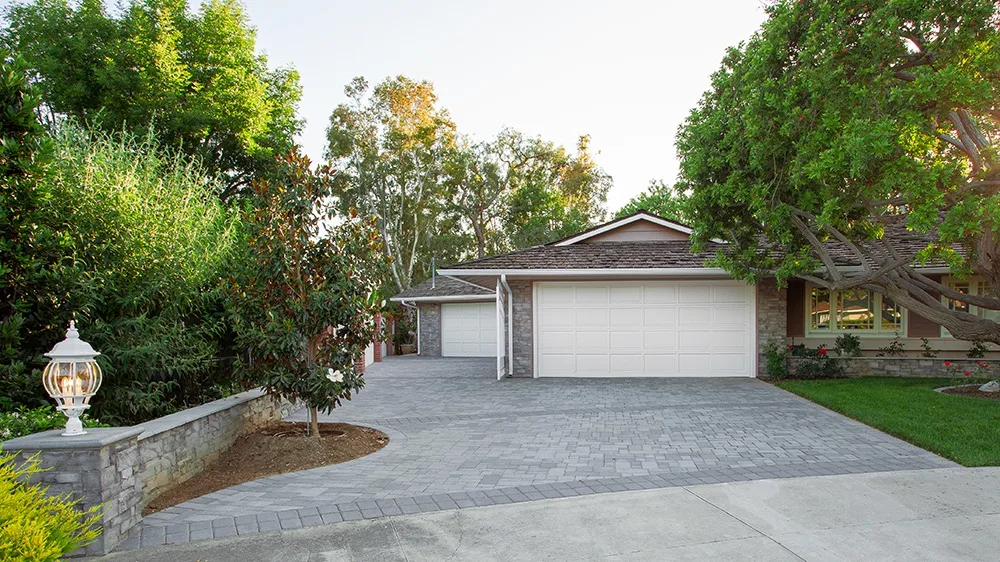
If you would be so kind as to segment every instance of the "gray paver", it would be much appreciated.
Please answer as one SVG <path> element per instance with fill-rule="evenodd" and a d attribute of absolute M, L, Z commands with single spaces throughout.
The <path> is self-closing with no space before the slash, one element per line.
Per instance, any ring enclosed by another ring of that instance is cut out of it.
<path fill-rule="evenodd" d="M 755 379 L 581 379 L 495 380 L 493 359 L 434 359 L 395 356 L 370 367 L 364 392 L 324 419 L 377 427 L 391 436 L 386 449 L 356 461 L 261 479 L 197 498 L 146 517 L 141 535 L 123 545 L 123 549 L 164 543 L 169 525 L 172 540 L 218 538 L 220 529 L 251 532 L 254 525 L 262 532 L 393 515 L 620 491 L 771 478 L 949 467 L 955 464 Z M 305 420 L 303 411 L 290 418 Z"/>

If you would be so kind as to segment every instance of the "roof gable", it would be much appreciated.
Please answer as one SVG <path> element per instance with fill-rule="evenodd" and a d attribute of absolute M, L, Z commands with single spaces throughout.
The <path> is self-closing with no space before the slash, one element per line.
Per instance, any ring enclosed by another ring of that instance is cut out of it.
<path fill-rule="evenodd" d="M 639 211 L 630 215 L 592 228 L 576 235 L 551 243 L 552 246 L 568 246 L 579 243 L 608 242 L 637 242 L 675 240 L 688 240 L 692 232 L 691 228 L 644 211 Z"/>

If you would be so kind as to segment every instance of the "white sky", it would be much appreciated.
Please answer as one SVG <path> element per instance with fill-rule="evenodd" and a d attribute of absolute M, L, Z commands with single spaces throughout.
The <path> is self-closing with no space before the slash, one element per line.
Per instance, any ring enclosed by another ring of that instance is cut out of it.
<path fill-rule="evenodd" d="M 615 179 L 607 206 L 615 211 L 655 179 L 673 180 L 678 172 L 673 141 L 678 126 L 708 86 L 710 74 L 717 69 L 727 47 L 749 38 L 765 19 L 761 0 L 563 1 L 548 0 L 492 2 L 477 0 L 245 0 L 253 24 L 258 28 L 258 47 L 267 53 L 271 66 L 293 64 L 300 72 L 304 92 L 299 115 L 307 121 L 300 141 L 314 162 L 322 158 L 328 116 L 345 99 L 343 88 L 353 76 L 364 75 L 372 85 L 388 76 L 400 74 L 433 82 L 441 105 L 449 110 L 460 131 L 482 140 L 493 136 L 505 125 L 573 148 L 579 135 L 590 133 L 599 164 Z"/>

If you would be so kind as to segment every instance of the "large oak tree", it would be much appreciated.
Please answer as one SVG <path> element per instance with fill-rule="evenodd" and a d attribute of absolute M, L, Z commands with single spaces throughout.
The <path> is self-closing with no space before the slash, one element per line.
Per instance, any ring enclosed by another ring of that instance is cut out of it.
<path fill-rule="evenodd" d="M 966 295 L 921 272 L 920 266 L 943 262 L 955 276 L 982 275 L 992 288 L 1000 287 L 1000 172 L 997 147 L 1000 131 L 1000 9 L 994 0 L 783 0 L 768 6 L 769 19 L 749 42 L 728 52 L 708 91 L 678 132 L 682 190 L 690 190 L 689 216 L 696 228 L 696 243 L 719 237 L 731 243 L 718 261 L 737 277 L 753 280 L 775 274 L 781 282 L 795 275 L 830 289 L 862 288 L 885 294 L 908 309 L 938 323 L 959 339 L 1000 342 L 1000 327 L 991 314 L 973 314 L 949 305 L 949 299 L 968 303 L 984 311 L 1000 311 L 1000 300 L 989 294 Z M 847 254 L 858 267 L 846 270 L 835 267 L 833 248 Z"/>

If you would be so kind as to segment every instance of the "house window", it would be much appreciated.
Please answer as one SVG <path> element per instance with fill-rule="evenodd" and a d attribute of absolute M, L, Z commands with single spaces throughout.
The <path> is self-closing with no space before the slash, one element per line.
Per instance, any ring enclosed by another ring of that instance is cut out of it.
<path fill-rule="evenodd" d="M 993 290 L 987 281 L 977 277 L 974 277 L 967 280 L 947 279 L 944 282 L 949 288 L 963 294 L 966 294 L 989 297 L 995 297 Z M 1000 311 L 973 306 L 966 302 L 956 299 L 943 298 L 943 301 L 948 305 L 949 309 L 970 313 L 985 318 L 996 321 L 1000 321 Z M 942 336 L 947 337 L 951 337 L 947 330 L 942 327 Z"/>
<path fill-rule="evenodd" d="M 818 287 L 812 287 L 808 303 L 809 309 L 807 313 L 810 319 L 810 332 L 820 333 L 839 332 L 849 332 L 863 334 L 893 333 L 903 328 L 903 309 L 892 300 L 876 293 L 861 289 L 853 289 L 841 291 L 831 291 Z"/>

